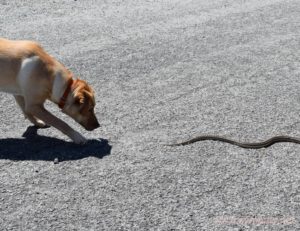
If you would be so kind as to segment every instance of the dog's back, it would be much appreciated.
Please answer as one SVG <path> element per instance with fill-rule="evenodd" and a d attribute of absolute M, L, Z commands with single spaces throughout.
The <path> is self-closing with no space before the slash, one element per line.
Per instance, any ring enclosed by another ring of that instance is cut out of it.
<path fill-rule="evenodd" d="M 17 41 L 2 39 L 0 37 L 0 62 L 10 61 L 11 62 L 17 62 L 20 66 L 20 62 L 25 59 L 30 57 L 37 56 L 41 59 L 44 64 L 49 65 L 54 65 L 54 58 L 47 54 L 39 44 L 35 42 L 31 41 Z"/>
<path fill-rule="evenodd" d="M 0 39 L 0 91 L 3 91 L 14 94 L 14 93 L 18 92 L 18 75 L 20 71 L 23 61 L 29 58 L 36 57 L 36 70 L 39 70 L 43 73 L 49 75 L 53 74 L 56 69 L 63 68 L 62 65 L 44 51 L 43 49 L 38 43 L 30 41 L 15 41 L 3 39 Z"/>

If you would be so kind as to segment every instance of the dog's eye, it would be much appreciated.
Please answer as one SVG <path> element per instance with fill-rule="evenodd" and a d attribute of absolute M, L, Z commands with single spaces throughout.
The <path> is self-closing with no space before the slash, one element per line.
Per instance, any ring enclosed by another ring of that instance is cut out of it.
<path fill-rule="evenodd" d="M 81 105 L 80 99 L 78 98 L 76 98 L 74 102 L 74 104 L 78 106 L 79 105 Z"/>

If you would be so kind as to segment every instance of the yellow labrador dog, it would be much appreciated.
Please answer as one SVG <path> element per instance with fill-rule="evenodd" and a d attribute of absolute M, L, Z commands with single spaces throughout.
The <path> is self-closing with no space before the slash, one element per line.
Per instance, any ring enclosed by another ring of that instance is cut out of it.
<path fill-rule="evenodd" d="M 18 104 L 26 117 L 35 125 L 41 127 L 48 125 L 53 126 L 71 138 L 76 144 L 83 144 L 87 141 L 81 134 L 73 129 L 63 121 L 56 117 L 44 108 L 43 104 L 48 99 L 55 103 L 61 108 L 63 113 L 67 114 L 80 124 L 87 130 L 92 131 L 100 126 L 94 113 L 95 104 L 94 93 L 90 86 L 85 81 L 78 79 L 73 79 L 72 73 L 56 60 L 45 52 L 39 44 L 31 41 L 13 41 L 0 38 L 0 91 L 13 94 Z"/>

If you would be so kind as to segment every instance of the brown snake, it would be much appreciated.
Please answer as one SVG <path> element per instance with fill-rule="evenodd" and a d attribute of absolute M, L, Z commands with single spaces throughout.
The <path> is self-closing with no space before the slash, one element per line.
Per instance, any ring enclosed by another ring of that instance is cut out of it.
<path fill-rule="evenodd" d="M 183 142 L 167 145 L 168 146 L 182 146 L 191 144 L 200 141 L 211 140 L 215 141 L 219 141 L 229 143 L 243 148 L 252 149 L 256 149 L 265 148 L 279 142 L 290 142 L 300 144 L 300 139 L 294 137 L 286 136 L 275 136 L 265 141 L 252 143 L 243 142 L 239 142 L 223 137 L 219 136 L 207 135 L 202 135 L 204 136 L 199 136 Z"/>

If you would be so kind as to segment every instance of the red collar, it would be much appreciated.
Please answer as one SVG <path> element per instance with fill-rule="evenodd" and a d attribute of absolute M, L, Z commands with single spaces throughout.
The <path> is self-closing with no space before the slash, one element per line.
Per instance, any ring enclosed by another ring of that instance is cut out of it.
<path fill-rule="evenodd" d="M 73 84 L 73 80 L 74 79 L 70 78 L 67 83 L 67 86 L 62 97 L 61 98 L 58 104 L 59 108 L 63 109 L 65 105 L 67 98 L 71 90 L 72 84 Z"/>

